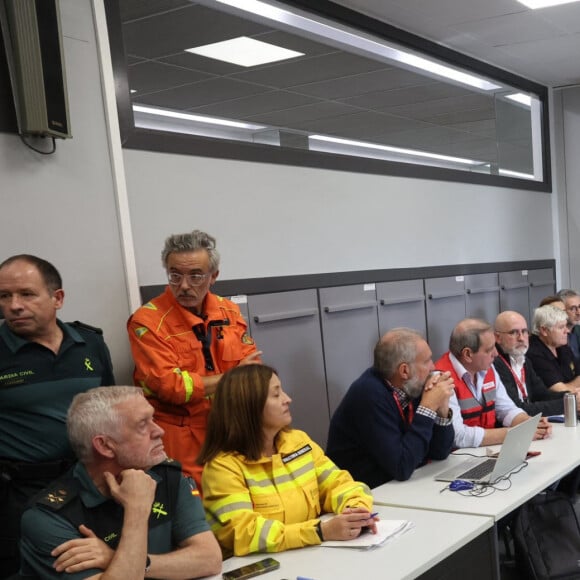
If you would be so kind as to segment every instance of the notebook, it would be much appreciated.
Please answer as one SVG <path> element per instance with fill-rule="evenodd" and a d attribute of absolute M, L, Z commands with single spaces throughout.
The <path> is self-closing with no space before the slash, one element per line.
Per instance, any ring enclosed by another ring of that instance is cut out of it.
<path fill-rule="evenodd" d="M 453 481 L 457 479 L 469 481 L 476 483 L 493 483 L 523 464 L 526 458 L 527 452 L 533 439 L 541 414 L 537 415 L 508 430 L 507 434 L 497 458 L 479 457 L 469 459 L 435 476 L 436 481 Z"/>

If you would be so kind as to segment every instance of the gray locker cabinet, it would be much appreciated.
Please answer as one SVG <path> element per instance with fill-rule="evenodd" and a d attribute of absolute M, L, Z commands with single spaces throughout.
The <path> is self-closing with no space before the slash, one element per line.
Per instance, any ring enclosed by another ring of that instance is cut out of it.
<path fill-rule="evenodd" d="M 554 278 L 554 271 L 550 268 L 545 269 L 529 270 L 528 272 L 529 290 L 529 319 L 531 324 L 534 311 L 539 305 L 542 299 L 548 296 L 555 294 L 556 290 L 556 282 Z"/>
<path fill-rule="evenodd" d="M 331 416 L 352 382 L 367 368 L 372 365 L 374 347 L 379 337 L 376 292 L 374 284 L 360 285 L 319 289 L 320 309 L 329 405 Z"/>
<path fill-rule="evenodd" d="M 500 294 L 500 307 L 501 311 L 509 310 L 516 311 L 529 320 L 530 305 L 529 298 L 529 291 L 528 270 L 516 270 L 516 271 L 499 272 Z"/>
<path fill-rule="evenodd" d="M 442 354 L 448 350 L 450 334 L 456 324 L 466 316 L 466 307 L 464 277 L 459 275 L 454 277 L 448 277 L 425 279 L 425 283 L 428 341 L 432 351 L 434 360 L 438 359 Z"/>
<path fill-rule="evenodd" d="M 425 338 L 427 332 L 424 285 L 423 279 L 414 280 L 378 283 L 376 289 L 378 303 L 379 323 L 379 332 L 380 336 L 392 329 L 398 327 L 407 327 L 419 331 Z"/>
<path fill-rule="evenodd" d="M 499 312 L 500 303 L 499 296 L 500 292 L 499 283 L 499 275 L 495 273 L 486 274 L 466 275 L 464 280 L 466 296 L 466 317 L 482 318 L 493 325 Z"/>
<path fill-rule="evenodd" d="M 329 423 L 329 414 L 324 369 L 317 294 L 315 289 L 248 296 L 249 321 L 252 335 L 259 349 L 263 351 L 263 362 L 275 368 L 278 372 L 284 389 L 292 397 L 291 410 L 294 427 L 304 430 L 321 446 L 325 448 Z"/>

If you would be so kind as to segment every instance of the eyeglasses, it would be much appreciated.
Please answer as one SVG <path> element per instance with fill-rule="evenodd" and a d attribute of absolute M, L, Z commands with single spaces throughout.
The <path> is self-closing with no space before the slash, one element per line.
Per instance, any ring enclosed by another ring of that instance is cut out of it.
<path fill-rule="evenodd" d="M 529 335 L 529 331 L 526 327 L 525 329 L 512 329 L 508 331 L 497 331 L 498 333 L 503 334 L 507 334 L 513 337 L 520 336 L 518 335 L 527 336 Z"/>
<path fill-rule="evenodd" d="M 580 311 L 580 305 L 573 305 L 566 307 L 566 311 L 567 310 L 571 311 L 576 312 Z"/>
<path fill-rule="evenodd" d="M 184 277 L 190 286 L 200 286 L 210 275 L 209 273 L 203 274 L 196 273 L 192 274 L 186 274 L 186 275 L 176 272 L 168 272 L 167 275 L 168 281 L 170 285 L 178 286 L 182 284 Z"/>

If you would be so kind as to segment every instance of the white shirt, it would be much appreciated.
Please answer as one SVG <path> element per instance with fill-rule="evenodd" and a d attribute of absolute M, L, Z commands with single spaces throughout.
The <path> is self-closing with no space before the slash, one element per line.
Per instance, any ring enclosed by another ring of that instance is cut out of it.
<path fill-rule="evenodd" d="M 463 423 L 461 411 L 455 391 L 450 398 L 449 405 L 453 412 L 453 425 L 455 432 L 454 445 L 459 448 L 470 447 L 479 447 L 483 440 L 485 429 L 477 426 L 468 426 Z M 509 427 L 516 416 L 523 412 L 506 393 L 505 388 L 495 368 L 492 366 L 496 388 L 495 399 L 495 409 L 496 419 L 505 427 Z M 471 385 L 469 381 L 464 381 L 478 402 L 483 403 L 482 387 L 487 370 L 476 373 L 475 378 L 475 385 Z M 462 378 L 469 373 L 452 353 L 449 353 L 450 360 L 457 375 Z"/>

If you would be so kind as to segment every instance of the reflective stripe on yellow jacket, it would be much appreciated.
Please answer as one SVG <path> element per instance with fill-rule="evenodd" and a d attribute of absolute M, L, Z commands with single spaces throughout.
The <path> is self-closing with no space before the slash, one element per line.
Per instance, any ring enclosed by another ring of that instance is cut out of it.
<path fill-rule="evenodd" d="M 226 556 L 247 554 L 253 552 L 274 552 L 321 543 L 315 529 L 321 513 L 340 513 L 347 507 L 363 507 L 370 510 L 373 502 L 369 488 L 363 483 L 355 482 L 347 471 L 340 470 L 304 432 L 296 430 L 279 433 L 277 441 L 278 453 L 271 457 L 263 457 L 256 461 L 249 461 L 242 455 L 235 453 L 222 453 L 204 466 L 203 477 L 203 500 L 207 518 Z"/>

